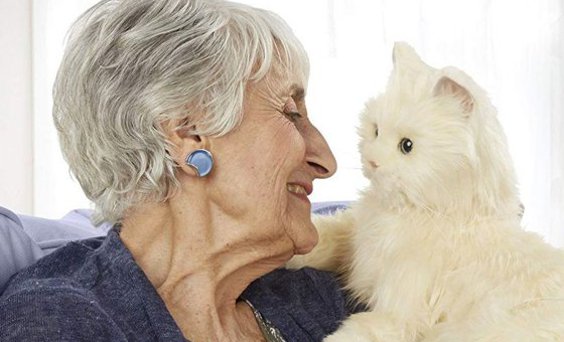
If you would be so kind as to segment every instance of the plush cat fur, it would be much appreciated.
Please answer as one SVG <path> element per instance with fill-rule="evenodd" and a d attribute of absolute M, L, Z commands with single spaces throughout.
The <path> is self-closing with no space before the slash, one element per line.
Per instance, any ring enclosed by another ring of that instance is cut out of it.
<path fill-rule="evenodd" d="M 412 48 L 404 43 L 396 43 L 394 50 L 394 68 L 385 94 L 368 102 L 361 118 L 359 149 L 361 153 L 364 174 L 371 183 L 352 207 L 333 216 L 313 219 L 320 233 L 319 244 L 310 254 L 293 258 L 288 267 L 310 266 L 341 273 L 346 286 L 358 299 L 369 307 L 369 312 L 354 314 L 344 322 L 340 329 L 325 340 L 333 342 L 364 341 L 400 342 L 405 341 L 439 341 L 452 342 L 475 341 L 564 341 L 564 251 L 553 248 L 536 235 L 522 230 L 520 226 L 520 206 L 514 173 L 505 138 L 493 107 L 484 92 L 464 73 L 452 67 L 437 70 L 423 63 Z"/>

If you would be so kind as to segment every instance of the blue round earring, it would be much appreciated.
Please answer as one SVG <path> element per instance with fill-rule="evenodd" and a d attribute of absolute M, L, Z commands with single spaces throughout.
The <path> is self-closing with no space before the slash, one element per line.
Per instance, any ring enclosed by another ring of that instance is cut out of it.
<path fill-rule="evenodd" d="M 212 154 L 208 151 L 204 149 L 198 149 L 189 154 L 186 158 L 185 163 L 194 169 L 199 177 L 204 177 L 208 175 L 212 171 L 214 162 Z"/>

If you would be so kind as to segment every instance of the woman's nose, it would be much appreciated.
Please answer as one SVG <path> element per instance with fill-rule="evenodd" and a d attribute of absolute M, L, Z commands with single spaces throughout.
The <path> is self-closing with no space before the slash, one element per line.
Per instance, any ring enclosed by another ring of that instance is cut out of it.
<path fill-rule="evenodd" d="M 319 131 L 312 124 L 307 131 L 305 139 L 306 143 L 306 161 L 315 178 L 327 178 L 331 176 L 336 172 L 337 164 L 334 156 L 325 139 Z"/>

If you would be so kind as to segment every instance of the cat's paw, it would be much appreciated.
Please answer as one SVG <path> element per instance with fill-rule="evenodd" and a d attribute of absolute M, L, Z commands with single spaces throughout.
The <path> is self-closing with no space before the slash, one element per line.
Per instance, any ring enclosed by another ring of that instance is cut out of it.
<path fill-rule="evenodd" d="M 360 313 L 351 315 L 348 319 L 344 321 L 340 328 L 335 332 L 327 337 L 322 341 L 327 342 L 391 342 L 379 339 L 376 335 L 372 333 L 373 326 L 374 324 L 378 325 L 378 322 L 373 319 L 374 313 L 370 312 Z"/>
<path fill-rule="evenodd" d="M 328 336 L 323 339 L 323 342 L 374 342 L 380 340 L 375 340 L 368 337 L 364 335 L 359 334 L 359 332 L 351 331 L 347 329 L 340 329 L 333 334 Z"/>
<path fill-rule="evenodd" d="M 406 325 L 396 321 L 392 316 L 376 312 L 364 312 L 354 314 L 344 321 L 340 328 L 334 333 L 326 337 L 323 341 L 326 342 L 407 342 L 415 341 L 416 334 L 410 332 L 406 329 Z"/>

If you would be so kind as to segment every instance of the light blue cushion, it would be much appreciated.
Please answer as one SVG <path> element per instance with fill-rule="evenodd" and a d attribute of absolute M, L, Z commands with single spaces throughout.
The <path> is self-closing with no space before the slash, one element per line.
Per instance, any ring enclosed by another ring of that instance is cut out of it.
<path fill-rule="evenodd" d="M 23 268 L 33 263 L 42 257 L 71 241 L 85 239 L 105 235 L 110 228 L 111 224 L 103 224 L 99 227 L 94 227 L 90 221 L 91 210 L 83 209 L 73 210 L 59 220 L 55 220 L 23 215 L 18 215 L 7 209 L 0 206 L 0 294 L 2 293 L 4 286 L 11 276 Z M 318 214 L 329 215 L 348 206 L 349 202 L 321 202 L 312 204 L 312 212 Z"/>
<path fill-rule="evenodd" d="M 96 229 L 90 222 L 91 211 L 82 209 L 72 211 L 59 220 L 54 220 L 16 214 L 6 208 L 0 207 L 0 293 L 11 276 L 23 268 L 33 263 L 42 257 L 71 241 L 105 235 L 112 226 L 105 224 Z"/>
<path fill-rule="evenodd" d="M 332 201 L 328 202 L 320 202 L 312 203 L 312 213 L 319 215 L 331 215 L 335 213 L 335 211 L 345 209 L 349 207 L 351 203 L 350 201 Z"/>
<path fill-rule="evenodd" d="M 0 206 L 0 293 L 4 285 L 11 276 L 19 270 L 32 263 L 36 260 L 44 255 L 42 250 L 37 243 L 30 238 L 28 234 L 24 231 L 22 222 L 16 214 Z"/>
<path fill-rule="evenodd" d="M 57 220 L 46 219 L 32 216 L 20 215 L 19 217 L 23 225 L 24 230 L 37 244 L 42 250 L 45 255 L 49 253 L 71 241 L 106 235 L 107 231 L 111 228 L 111 224 L 103 224 L 99 227 L 94 227 L 89 219 L 93 211 L 86 209 L 78 209 L 70 212 L 61 219 Z"/>

